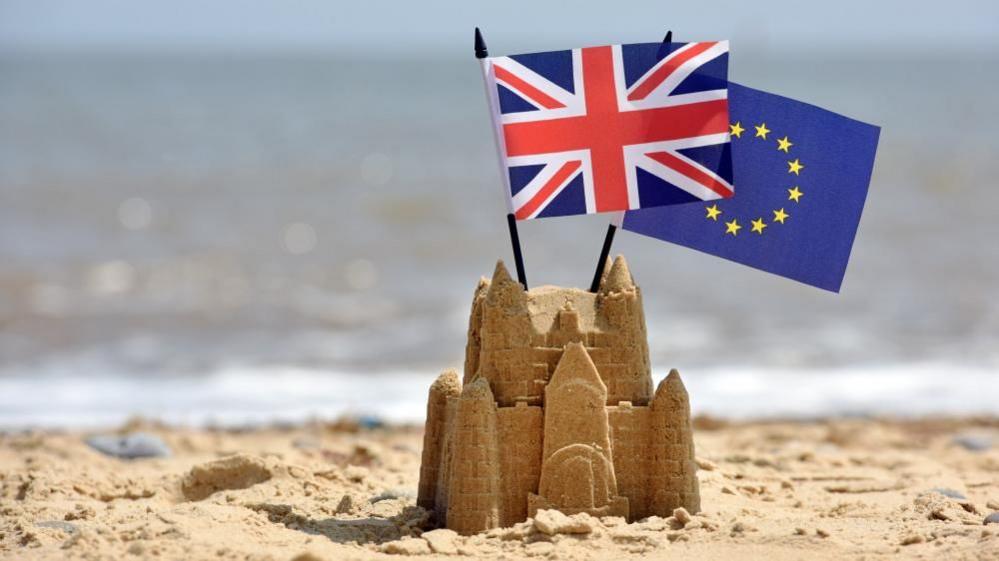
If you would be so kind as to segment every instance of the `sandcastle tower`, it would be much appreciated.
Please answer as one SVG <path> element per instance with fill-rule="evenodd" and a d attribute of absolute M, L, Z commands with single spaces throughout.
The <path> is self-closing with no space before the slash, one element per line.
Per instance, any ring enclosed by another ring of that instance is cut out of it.
<path fill-rule="evenodd" d="M 687 393 L 675 369 L 653 392 L 641 292 L 633 280 L 625 260 L 620 256 L 606 268 L 597 294 L 578 289 L 544 286 L 527 291 L 510 277 L 502 262 L 498 262 L 492 280 L 481 279 L 473 298 L 462 382 L 454 370 L 444 371 L 430 390 L 417 504 L 433 512 L 437 523 L 466 535 L 523 521 L 540 509 L 553 508 L 569 514 L 583 512 L 598 516 L 622 516 L 631 521 L 652 515 L 668 516 L 679 506 L 696 513 L 700 508 Z"/>

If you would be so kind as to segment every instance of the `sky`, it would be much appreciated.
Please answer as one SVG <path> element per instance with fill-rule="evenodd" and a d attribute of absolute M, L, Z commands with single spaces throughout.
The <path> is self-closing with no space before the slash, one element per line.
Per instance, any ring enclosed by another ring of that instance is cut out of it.
<path fill-rule="evenodd" d="M 467 46 L 473 26 L 482 26 L 493 45 L 517 44 L 518 50 L 657 40 L 671 27 L 676 39 L 729 39 L 743 48 L 778 53 L 809 51 L 864 51 L 961 50 L 990 54 L 999 52 L 999 3 L 992 0 L 909 1 L 843 0 L 821 2 L 793 1 L 668 2 L 664 0 L 510 1 L 430 0 L 416 1 L 258 0 L 0 0 L 0 50 L 111 50 L 278 51 L 293 50 L 355 52 L 392 55 L 401 52 L 454 52 Z"/>

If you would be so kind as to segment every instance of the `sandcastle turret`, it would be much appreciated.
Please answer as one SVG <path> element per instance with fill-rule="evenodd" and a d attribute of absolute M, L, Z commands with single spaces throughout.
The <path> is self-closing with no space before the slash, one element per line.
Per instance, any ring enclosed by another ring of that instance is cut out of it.
<path fill-rule="evenodd" d="M 526 313 L 526 303 L 527 299 L 524 287 L 512 279 L 502 260 L 498 260 L 488 288 L 486 296 L 490 304 L 499 306 L 513 314 Z"/>
<path fill-rule="evenodd" d="M 590 446 L 607 459 L 611 459 L 610 445 L 605 404 L 607 391 L 593 362 L 582 344 L 571 343 L 566 346 L 555 372 L 545 390 L 544 413 L 545 430 L 543 456 L 546 461 L 564 447 L 578 443 Z"/>
<path fill-rule="evenodd" d="M 451 368 L 443 372 L 431 386 L 429 393 L 421 462 L 420 481 L 418 490 L 417 505 L 431 511 L 436 503 L 447 504 L 446 492 L 439 493 L 438 486 L 442 464 L 443 450 L 447 429 L 450 425 L 448 400 L 460 396 L 461 384 L 456 371 Z M 451 410 L 453 417 L 453 406 Z"/>
<path fill-rule="evenodd" d="M 630 400 L 633 404 L 647 405 L 652 395 L 651 372 L 641 292 L 634 281 L 624 256 L 618 255 L 602 280 L 596 298 L 600 316 L 606 321 L 608 334 L 597 339 L 597 346 L 614 348 L 616 356 L 615 365 L 601 370 L 601 374 L 608 382 L 608 405 Z"/>
<path fill-rule="evenodd" d="M 618 257 L 606 266 L 597 294 L 580 289 L 540 286 L 528 291 L 510 277 L 502 262 L 498 262 L 491 279 L 482 279 L 476 288 L 471 309 L 462 391 L 454 371 L 442 374 L 430 390 L 418 504 L 433 511 L 436 523 L 466 534 L 522 521 L 542 507 L 635 519 L 651 515 L 668 516 L 680 505 L 695 513 L 700 507 L 690 428 L 689 405 L 683 385 L 674 372 L 660 385 L 654 398 L 641 294 L 623 257 Z"/>
<path fill-rule="evenodd" d="M 472 307 L 469 320 L 469 325 L 465 353 L 465 359 L 463 379 L 463 383 L 467 383 L 474 374 L 478 372 L 481 344 L 481 332 L 483 303 L 491 283 L 489 279 L 481 277 L 474 293 Z"/>
<path fill-rule="evenodd" d="M 457 402 L 453 431 L 454 444 L 452 452 L 446 521 L 448 527 L 460 533 L 468 534 L 498 526 L 500 521 L 500 471 L 496 419 L 496 407 L 488 382 L 484 379 L 479 379 L 465 386 Z"/>
<path fill-rule="evenodd" d="M 543 460 L 538 493 L 528 496 L 528 514 L 532 516 L 540 509 L 554 508 L 569 514 L 583 512 L 599 516 L 607 515 L 628 516 L 628 498 L 618 496 L 609 431 L 608 415 L 605 406 L 607 390 L 584 346 L 578 343 L 571 343 L 566 346 L 555 372 L 546 388 L 544 407 L 544 439 Z"/>
<path fill-rule="evenodd" d="M 528 305 L 528 296 L 522 285 L 511 278 L 502 261 L 498 261 L 491 281 L 480 303 L 481 313 L 477 327 L 479 357 L 474 371 L 465 373 L 466 383 L 479 375 L 488 379 L 498 403 L 503 406 L 513 405 L 518 401 L 540 402 L 543 386 L 532 383 L 536 373 L 530 354 L 523 351 L 530 349 L 536 338 Z"/>
<path fill-rule="evenodd" d="M 692 513 L 700 510 L 699 486 L 695 474 L 696 470 L 688 394 L 677 370 L 673 369 L 659 385 L 651 405 L 650 439 L 649 443 L 652 459 L 647 488 L 653 490 L 649 497 L 649 508 L 652 513 L 666 512 L 670 513 L 676 508 L 682 507 Z"/>
<path fill-rule="evenodd" d="M 601 284 L 599 290 L 600 296 L 607 296 L 618 293 L 629 292 L 633 292 L 638 289 L 635 284 L 626 261 L 622 255 L 618 255 L 613 262 L 610 268 L 602 278 Z"/>

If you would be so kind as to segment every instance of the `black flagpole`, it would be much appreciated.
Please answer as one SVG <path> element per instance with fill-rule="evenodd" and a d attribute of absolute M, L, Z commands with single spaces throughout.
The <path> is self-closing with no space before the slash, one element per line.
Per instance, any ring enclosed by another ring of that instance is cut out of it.
<path fill-rule="evenodd" d="M 507 221 L 511 243 L 513 251 L 518 280 L 523 286 L 525 290 L 528 288 L 522 252 L 520 243 L 516 217 L 512 212 L 507 214 Z M 480 29 L 476 26 L 475 31 L 475 41 L 474 45 L 475 53 L 475 57 L 480 60 L 488 57 L 488 50 Z M 492 105 L 491 97 L 486 100 Z M 487 97 L 491 94 L 487 91 Z M 486 86 L 489 87 L 487 81 Z"/>
<path fill-rule="evenodd" d="M 605 265 L 610 253 L 611 247 L 618 227 L 613 221 L 608 225 L 603 244 L 591 284 L 590 288 L 590 292 L 595 293 L 599 290 L 599 285 Z M 659 59 L 667 55 L 669 46 L 672 41 L 672 32 L 670 29 L 665 36 L 657 55 Z"/>
<path fill-rule="evenodd" d="M 672 41 L 672 32 L 670 29 L 665 36 L 663 40 L 659 50 L 657 54 L 657 58 L 661 60 L 664 56 L 668 55 L 668 50 L 670 45 Z"/>
<path fill-rule="evenodd" d="M 618 227 L 612 223 L 608 225 L 607 230 L 598 262 L 590 288 L 590 292 L 595 293 L 599 290 L 600 281 L 606 262 L 608 258 L 614 237 Z"/>

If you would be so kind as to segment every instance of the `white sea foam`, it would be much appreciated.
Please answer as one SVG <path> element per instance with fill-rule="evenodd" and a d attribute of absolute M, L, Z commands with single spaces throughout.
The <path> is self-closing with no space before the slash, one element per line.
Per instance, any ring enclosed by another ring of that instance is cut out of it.
<path fill-rule="evenodd" d="M 691 397 L 693 413 L 707 413 L 731 418 L 776 417 L 806 418 L 839 415 L 890 415 L 895 416 L 999 414 L 999 370 L 979 367 L 937 363 L 849 367 L 829 369 L 754 369 L 720 368 L 702 372 L 689 372 L 683 377 Z"/>
<path fill-rule="evenodd" d="M 28 375 L 0 372 L 0 428 L 54 427 L 71 428 L 116 426 L 134 414 L 175 424 L 236 426 L 280 422 L 298 422 L 313 418 L 330 419 L 344 414 L 373 415 L 392 422 L 422 422 L 427 390 L 435 374 L 400 371 L 365 373 L 271 366 L 230 367 L 200 376 L 145 377 L 132 375 L 68 376 L 55 372 Z M 922 364 L 817 370 L 757 370 L 729 368 L 684 372 L 684 380 L 691 395 L 693 412 L 734 418 L 777 417 L 805 418 L 834 415 L 866 415 L 999 414 L 999 371 L 943 364 Z"/>

